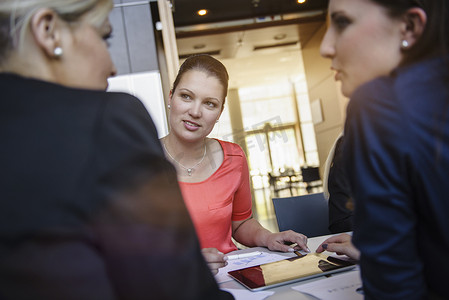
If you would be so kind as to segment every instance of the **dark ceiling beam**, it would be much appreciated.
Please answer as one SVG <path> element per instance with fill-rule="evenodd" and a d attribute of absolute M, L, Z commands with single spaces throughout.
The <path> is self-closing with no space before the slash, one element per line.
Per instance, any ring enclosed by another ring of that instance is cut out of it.
<path fill-rule="evenodd" d="M 247 24 L 229 26 L 199 30 L 186 31 L 182 31 L 176 32 L 176 38 L 179 39 L 192 37 L 196 37 L 206 35 L 218 34 L 257 29 L 278 26 L 290 25 L 295 24 L 303 24 L 313 22 L 318 22 L 326 20 L 326 12 L 323 11 L 322 13 L 311 16 L 307 16 L 299 18 L 283 20 L 279 20 Z"/>

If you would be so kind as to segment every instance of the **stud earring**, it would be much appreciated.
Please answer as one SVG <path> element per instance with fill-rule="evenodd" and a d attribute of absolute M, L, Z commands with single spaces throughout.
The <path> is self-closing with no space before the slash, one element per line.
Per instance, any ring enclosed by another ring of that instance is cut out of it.
<path fill-rule="evenodd" d="M 402 40 L 401 44 L 401 48 L 403 49 L 407 49 L 409 46 L 409 44 L 407 40 Z"/>
<path fill-rule="evenodd" d="M 169 110 L 171 107 L 171 105 L 169 104 L 167 106 Z"/>
<path fill-rule="evenodd" d="M 219 119 L 217 119 L 216 122 L 217 124 L 219 121 Z"/>
<path fill-rule="evenodd" d="M 63 53 L 63 51 L 61 47 L 56 47 L 53 52 L 56 57 L 61 57 Z"/>

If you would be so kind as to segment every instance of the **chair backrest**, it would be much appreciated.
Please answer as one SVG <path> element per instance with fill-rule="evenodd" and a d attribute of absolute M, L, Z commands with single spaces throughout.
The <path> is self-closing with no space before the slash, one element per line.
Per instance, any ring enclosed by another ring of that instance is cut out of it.
<path fill-rule="evenodd" d="M 279 230 L 283 231 L 291 229 L 308 237 L 312 237 L 330 234 L 331 233 L 328 228 L 328 205 L 327 201 L 322 193 L 314 193 L 305 195 L 272 199 L 274 207 Z"/>
<path fill-rule="evenodd" d="M 310 182 L 317 181 L 321 180 L 321 179 L 319 171 L 319 167 L 301 167 L 302 181 L 307 183 Z"/>

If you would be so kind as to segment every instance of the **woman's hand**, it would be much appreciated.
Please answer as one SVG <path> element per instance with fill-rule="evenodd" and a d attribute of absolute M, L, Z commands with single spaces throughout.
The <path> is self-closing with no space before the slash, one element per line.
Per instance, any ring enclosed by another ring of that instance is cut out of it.
<path fill-rule="evenodd" d="M 227 261 L 226 263 L 227 258 L 223 253 L 219 251 L 215 248 L 204 248 L 200 251 L 202 251 L 203 256 L 209 267 L 213 275 L 217 274 L 218 273 L 218 269 L 223 267 L 227 265 Z"/>
<path fill-rule="evenodd" d="M 277 233 L 273 233 L 265 228 L 256 220 L 251 217 L 250 218 L 242 221 L 232 221 L 233 231 L 233 236 L 236 241 L 246 246 L 251 247 L 258 246 L 267 247 L 269 250 L 287 252 L 292 252 L 296 250 L 303 250 L 307 252 L 311 252 L 307 246 L 307 238 L 305 235 L 289 230 Z M 291 244 L 297 244 L 294 246 Z"/>
<path fill-rule="evenodd" d="M 352 244 L 351 240 L 351 236 L 345 233 L 334 236 L 327 239 L 317 248 L 316 253 L 320 253 L 326 250 L 331 252 L 335 252 L 339 255 L 346 255 L 352 259 L 359 260 L 360 256 L 359 250 Z"/>
<path fill-rule="evenodd" d="M 289 231 L 285 231 L 277 233 L 270 233 L 267 237 L 266 243 L 266 247 L 270 250 L 274 250 L 286 252 L 292 252 L 296 250 L 303 250 L 307 252 L 311 252 L 307 246 L 307 237 L 304 235 L 291 230 L 287 230 Z M 297 244 L 293 247 L 288 245 L 292 244 Z"/>

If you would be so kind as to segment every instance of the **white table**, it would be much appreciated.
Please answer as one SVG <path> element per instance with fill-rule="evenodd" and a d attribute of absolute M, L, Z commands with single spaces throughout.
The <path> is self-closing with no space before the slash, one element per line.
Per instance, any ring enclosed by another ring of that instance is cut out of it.
<path fill-rule="evenodd" d="M 267 289 L 264 291 L 270 291 L 274 292 L 274 294 L 265 298 L 265 299 L 270 300 L 291 300 L 293 299 L 298 300 L 308 300 L 312 299 L 316 300 L 318 298 L 305 294 L 301 293 L 292 289 L 293 286 L 297 286 L 303 284 L 322 279 L 321 277 L 311 279 L 292 283 L 276 287 Z M 227 281 L 219 283 L 220 288 L 224 289 L 243 290 L 248 290 L 235 280 L 232 279 Z M 308 247 L 313 253 L 319 245 L 327 238 L 331 235 L 326 236 L 322 236 L 308 239 Z M 253 248 L 238 250 L 231 253 L 232 254 L 238 254 L 257 251 L 272 253 L 274 253 L 267 249 L 262 247 L 255 247 Z M 291 253 L 281 253 L 277 252 L 275 253 L 287 257 L 295 257 L 295 254 Z M 236 300 L 247 300 L 244 298 L 238 298 L 237 296 Z M 338 276 L 344 273 L 338 273 L 331 276 Z M 323 253 L 330 255 L 335 253 L 325 252 Z"/>

